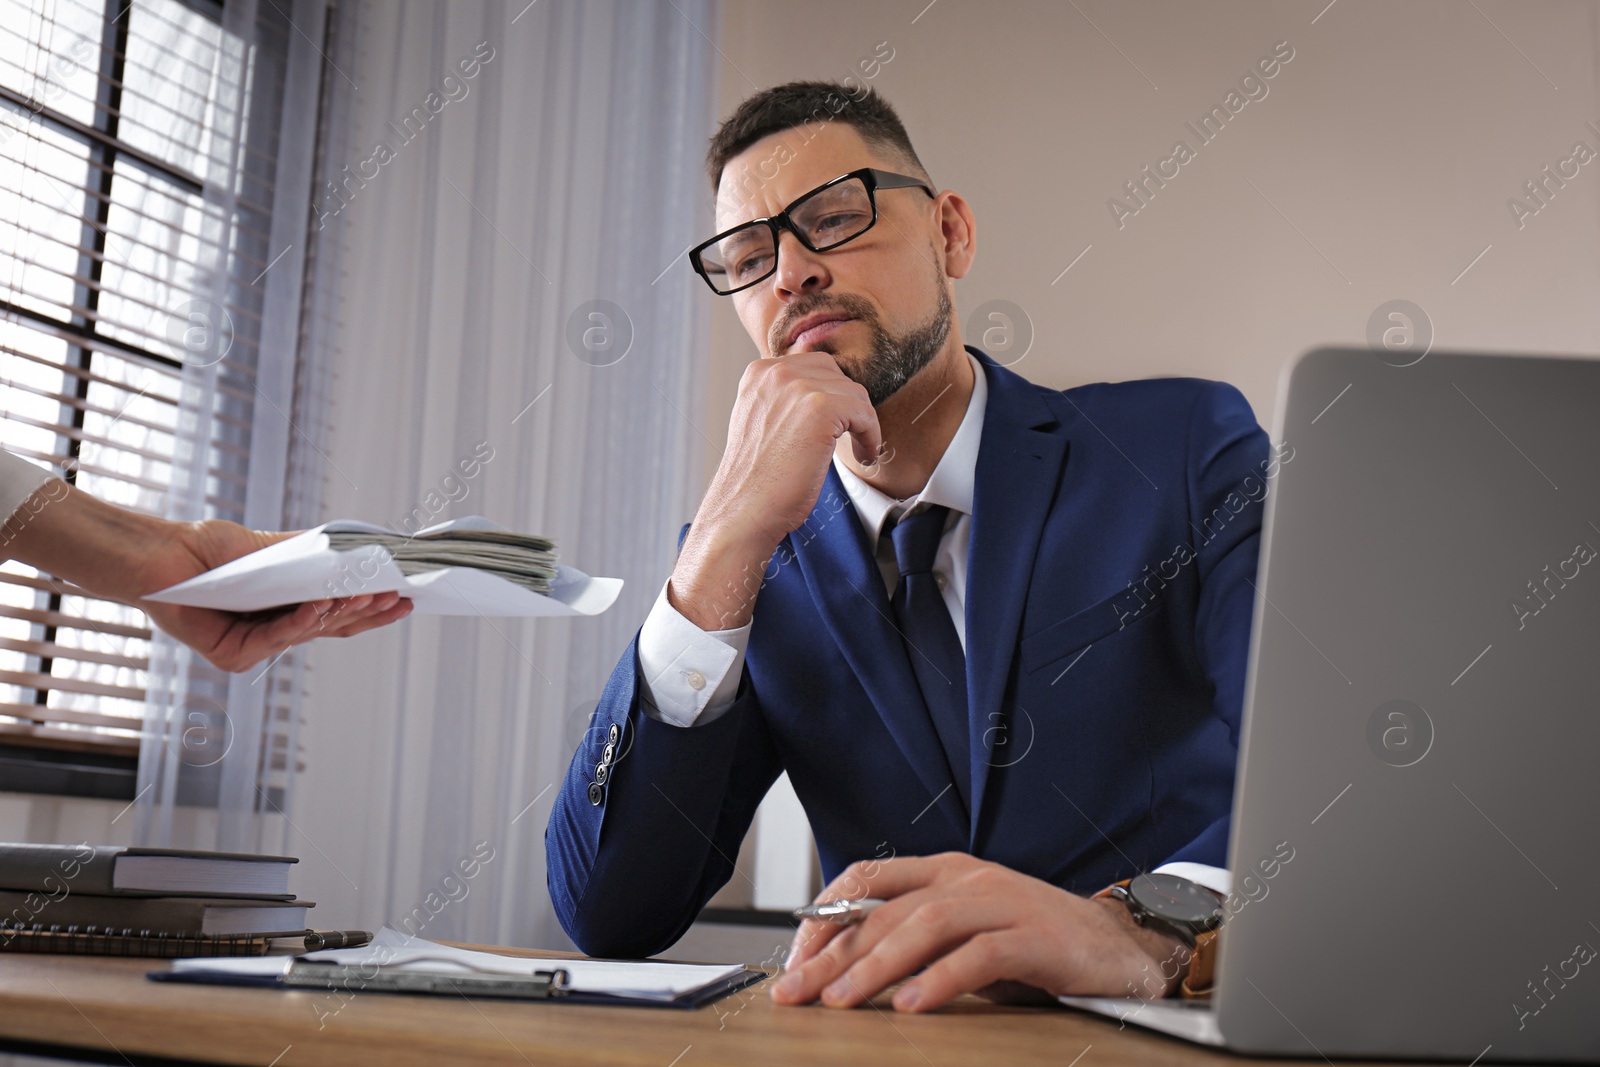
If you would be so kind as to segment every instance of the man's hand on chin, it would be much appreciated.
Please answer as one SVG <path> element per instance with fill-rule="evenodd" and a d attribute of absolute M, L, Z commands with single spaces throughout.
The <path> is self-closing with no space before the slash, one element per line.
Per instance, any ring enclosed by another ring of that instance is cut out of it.
<path fill-rule="evenodd" d="M 847 926 L 807 919 L 798 931 L 782 978 L 771 989 L 777 1004 L 805 1004 L 819 999 L 829 1007 L 853 1007 L 915 973 L 893 996 L 894 1008 L 908 1012 L 933 1010 L 966 992 L 998 1000 L 1038 1000 L 1059 995 L 1163 996 L 1176 987 L 1187 967 L 1188 951 L 1176 938 L 1138 926 L 1120 901 L 1080 897 L 1035 878 L 960 852 L 859 862 L 848 868 L 817 897 L 817 902 L 874 897 L 887 901 L 859 923 Z"/>
<path fill-rule="evenodd" d="M 703 630 L 735 629 L 749 623 L 754 607 L 753 589 L 783 537 L 802 526 L 817 505 L 839 438 L 848 434 L 858 462 L 872 463 L 883 448 L 882 430 L 866 389 L 844 375 L 831 354 L 804 350 L 777 358 L 754 359 L 745 369 L 730 420 L 727 447 L 683 543 L 668 586 L 668 603 Z"/>

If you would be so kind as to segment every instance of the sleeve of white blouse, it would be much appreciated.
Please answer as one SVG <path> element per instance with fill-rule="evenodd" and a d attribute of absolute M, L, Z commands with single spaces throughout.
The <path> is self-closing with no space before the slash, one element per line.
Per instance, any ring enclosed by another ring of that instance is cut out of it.
<path fill-rule="evenodd" d="M 37 489 L 56 475 L 54 470 L 45 468 L 0 449 L 0 525 L 10 518 Z"/>

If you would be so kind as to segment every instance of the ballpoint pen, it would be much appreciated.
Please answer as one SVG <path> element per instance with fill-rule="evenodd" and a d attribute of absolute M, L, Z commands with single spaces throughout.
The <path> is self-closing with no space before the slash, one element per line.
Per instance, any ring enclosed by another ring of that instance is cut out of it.
<path fill-rule="evenodd" d="M 876 898 L 863 898 L 854 900 L 842 900 L 805 906 L 794 910 L 793 917 L 800 920 L 815 919 L 842 924 L 851 924 L 864 921 L 869 913 L 886 902 Z"/>
<path fill-rule="evenodd" d="M 354 930 L 338 931 L 322 931 L 308 930 L 304 936 L 305 949 L 310 950 L 357 947 L 369 943 L 373 938 L 373 934 L 367 931 Z"/>

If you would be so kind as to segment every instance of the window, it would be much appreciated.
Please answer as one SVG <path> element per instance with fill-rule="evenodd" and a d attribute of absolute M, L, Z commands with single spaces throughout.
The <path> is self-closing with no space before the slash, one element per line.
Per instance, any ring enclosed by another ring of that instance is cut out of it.
<path fill-rule="evenodd" d="M 277 154 L 291 26 L 285 3 L 261 2 L 252 41 L 225 32 L 222 5 L 204 0 L 0 0 L 0 445 L 23 456 L 64 466 L 71 481 L 101 499 L 155 515 L 167 512 L 185 374 L 213 365 L 205 504 L 207 515 L 241 521 L 249 474 L 265 276 L 285 250 L 271 247 Z M 88 595 L 12 561 L 0 568 L 0 760 L 19 749 L 90 753 L 83 765 L 118 756 L 129 766 L 138 749 L 152 633 L 142 612 Z M 225 284 L 208 286 L 204 249 L 215 246 Z M 220 307 L 196 294 L 226 293 Z M 226 676 L 211 681 L 225 702 Z"/>

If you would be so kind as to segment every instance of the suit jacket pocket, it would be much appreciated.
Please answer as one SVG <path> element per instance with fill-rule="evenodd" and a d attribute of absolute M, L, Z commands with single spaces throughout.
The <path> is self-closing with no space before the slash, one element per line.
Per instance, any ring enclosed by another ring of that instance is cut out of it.
<path fill-rule="evenodd" d="M 1022 639 L 1019 649 L 1022 669 L 1027 674 L 1063 668 L 1088 645 L 1126 629 L 1159 612 L 1163 603 L 1146 604 L 1134 593 L 1124 590 L 1062 620 L 1047 625 Z"/>

